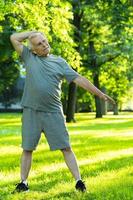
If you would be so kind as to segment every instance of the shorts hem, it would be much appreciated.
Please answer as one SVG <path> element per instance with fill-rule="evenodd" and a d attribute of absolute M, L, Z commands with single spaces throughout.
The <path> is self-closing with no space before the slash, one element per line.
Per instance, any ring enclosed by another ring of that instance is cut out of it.
<path fill-rule="evenodd" d="M 26 151 L 32 151 L 36 150 L 35 146 L 34 148 L 27 148 L 22 146 L 21 148 Z"/>
<path fill-rule="evenodd" d="M 66 145 L 68 146 L 63 146 L 59 147 L 55 148 L 57 147 L 53 148 L 50 148 L 50 152 L 51 151 L 61 150 L 67 148 L 71 148 L 71 145 Z"/>

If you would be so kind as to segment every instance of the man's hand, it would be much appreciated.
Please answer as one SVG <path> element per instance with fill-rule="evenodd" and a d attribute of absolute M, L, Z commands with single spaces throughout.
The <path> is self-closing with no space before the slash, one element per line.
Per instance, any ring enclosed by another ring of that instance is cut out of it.
<path fill-rule="evenodd" d="M 81 87 L 85 89 L 93 94 L 106 101 L 108 101 L 113 104 L 115 104 L 115 102 L 112 98 L 105 94 L 92 84 L 89 80 L 84 77 L 80 75 L 72 82 L 74 82 Z"/>
<path fill-rule="evenodd" d="M 109 96 L 103 93 L 101 96 L 98 96 L 105 101 L 108 101 L 114 105 L 115 105 L 115 101 Z"/>

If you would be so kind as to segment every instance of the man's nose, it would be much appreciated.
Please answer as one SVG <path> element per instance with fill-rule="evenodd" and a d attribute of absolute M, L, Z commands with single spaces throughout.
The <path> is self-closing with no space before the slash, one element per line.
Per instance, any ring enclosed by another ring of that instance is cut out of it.
<path fill-rule="evenodd" d="M 45 48 L 46 44 L 43 42 L 42 43 L 42 44 Z"/>

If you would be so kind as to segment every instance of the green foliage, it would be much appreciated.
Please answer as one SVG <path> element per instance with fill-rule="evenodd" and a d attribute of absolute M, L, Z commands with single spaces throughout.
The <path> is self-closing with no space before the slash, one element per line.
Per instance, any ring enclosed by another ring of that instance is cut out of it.
<path fill-rule="evenodd" d="M 5 14 L 4 5 L 4 1 L 2 0 L 0 2 L 0 21 L 4 19 L 4 12 Z M 0 30 L 1 32 L 1 28 L 2 28 L 0 25 Z"/>
<path fill-rule="evenodd" d="M 129 84 L 129 80 L 127 78 L 127 68 L 128 70 L 127 60 L 125 59 L 120 60 L 120 58 L 118 59 L 117 57 L 114 62 L 106 64 L 106 68 L 103 69 L 105 70 L 101 72 L 101 74 L 100 79 L 103 85 L 106 85 L 106 88 L 108 92 L 120 106 L 121 102 L 122 104 L 123 97 L 128 96 L 128 90 L 130 85 Z M 121 64 L 120 62 L 121 60 Z"/>
<path fill-rule="evenodd" d="M 6 91 L 10 91 L 11 88 L 15 82 L 19 75 L 19 72 L 18 65 L 17 61 L 13 59 L 12 54 L 12 47 L 9 39 L 11 32 L 11 28 L 6 15 L 5 14 L 5 18 L 2 22 L 1 20 L 2 32 L 0 32 L 0 49 L 3 51 L 0 51 L 0 94 L 4 95 L 3 96 L 3 100 L 5 100 L 4 96 L 6 93 Z"/>
<path fill-rule="evenodd" d="M 70 1 L 74 3 L 79 5 L 75 7 L 74 12 L 78 15 L 81 20 L 80 23 L 80 31 L 77 27 L 76 30 L 79 33 L 80 37 L 79 41 L 77 42 L 80 48 L 80 52 L 82 59 L 82 63 L 86 70 L 91 70 L 93 77 L 96 73 L 100 78 L 100 87 L 105 86 L 108 94 L 112 95 L 117 102 L 121 102 L 124 94 L 128 95 L 127 92 L 129 85 L 129 81 L 131 81 L 133 72 L 132 60 L 133 42 L 133 25 L 132 20 L 133 14 L 133 8 L 129 1 L 82 1 Z"/>

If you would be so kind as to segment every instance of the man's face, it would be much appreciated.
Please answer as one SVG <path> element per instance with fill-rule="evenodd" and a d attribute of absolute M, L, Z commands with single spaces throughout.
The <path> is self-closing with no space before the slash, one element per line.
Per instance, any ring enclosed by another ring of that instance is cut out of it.
<path fill-rule="evenodd" d="M 30 41 L 32 45 L 32 49 L 31 49 L 33 53 L 37 54 L 39 56 L 43 56 L 45 57 L 49 55 L 50 51 L 50 46 L 47 39 L 40 33 L 37 34 L 33 37 L 30 39 Z"/>

